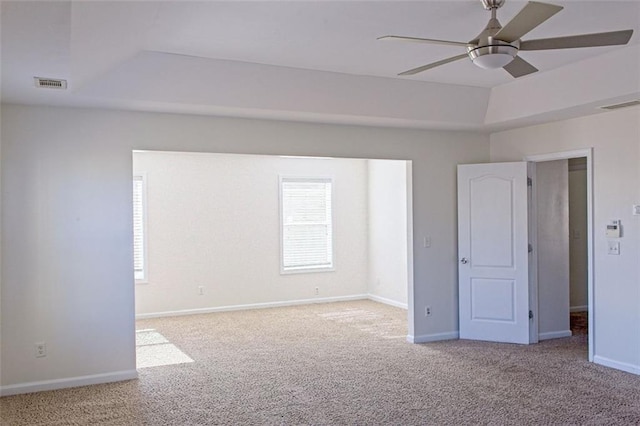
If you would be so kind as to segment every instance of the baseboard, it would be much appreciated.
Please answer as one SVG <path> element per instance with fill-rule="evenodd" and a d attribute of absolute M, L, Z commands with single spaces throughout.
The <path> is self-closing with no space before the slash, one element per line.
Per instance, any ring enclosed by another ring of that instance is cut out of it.
<path fill-rule="evenodd" d="M 454 340 L 459 338 L 459 332 L 451 332 L 431 334 L 414 336 L 410 335 L 407 336 L 407 341 L 410 343 L 424 343 L 440 341 L 447 340 Z"/>
<path fill-rule="evenodd" d="M 400 308 L 407 310 L 408 309 L 408 305 L 406 303 L 402 303 L 394 300 L 371 294 L 369 294 L 368 297 L 370 300 L 381 303 Z"/>
<path fill-rule="evenodd" d="M 369 299 L 369 294 L 359 294 L 357 295 L 343 296 L 295 300 L 278 302 L 272 302 L 251 304 L 235 305 L 207 308 L 191 309 L 142 314 L 136 314 L 136 319 L 143 319 L 176 316 L 202 314 L 243 310 L 273 308 L 300 305 L 322 303 L 326 303 Z"/>
<path fill-rule="evenodd" d="M 571 306 L 570 308 L 570 312 L 581 312 L 588 311 L 588 305 L 582 305 L 580 306 Z"/>
<path fill-rule="evenodd" d="M 571 330 L 562 330 L 564 331 L 547 332 L 538 334 L 538 341 L 547 340 L 561 338 L 569 337 L 573 336 Z"/>
<path fill-rule="evenodd" d="M 7 396 L 28 393 L 54 390 L 59 389 L 91 385 L 107 383 L 134 379 L 138 379 L 138 371 L 134 370 L 119 371 L 117 372 L 83 376 L 60 379 L 41 381 L 23 383 L 5 386 L 0 386 L 0 396 Z"/>
<path fill-rule="evenodd" d="M 623 371 L 636 375 L 640 375 L 640 366 L 627 363 L 620 362 L 604 357 L 599 356 L 595 355 L 593 362 L 597 364 Z"/>

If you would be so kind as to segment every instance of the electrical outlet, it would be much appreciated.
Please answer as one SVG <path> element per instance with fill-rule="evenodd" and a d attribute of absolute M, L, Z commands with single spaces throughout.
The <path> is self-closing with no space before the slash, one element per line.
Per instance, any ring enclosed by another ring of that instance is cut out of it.
<path fill-rule="evenodd" d="M 199 286 L 198 289 L 198 294 L 200 295 L 204 295 L 204 288 L 203 286 Z"/>
<path fill-rule="evenodd" d="M 35 357 L 38 358 L 46 357 L 46 344 L 43 342 L 36 342 L 35 345 Z"/>
<path fill-rule="evenodd" d="M 423 247 L 426 248 L 430 248 L 431 246 L 431 237 L 429 236 L 425 236 L 423 239 Z"/>
<path fill-rule="evenodd" d="M 426 306 L 425 309 L 425 317 L 430 317 L 432 315 L 432 311 L 430 306 Z"/>
<path fill-rule="evenodd" d="M 620 243 L 617 241 L 608 241 L 608 255 L 620 255 Z"/>
<path fill-rule="evenodd" d="M 315 287 L 315 295 L 319 295 L 319 287 Z"/>

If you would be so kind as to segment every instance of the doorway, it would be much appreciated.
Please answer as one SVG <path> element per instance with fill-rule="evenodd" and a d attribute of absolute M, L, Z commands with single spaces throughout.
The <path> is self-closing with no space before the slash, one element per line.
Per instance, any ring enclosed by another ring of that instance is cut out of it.
<path fill-rule="evenodd" d="M 586 335 L 588 306 L 587 295 L 587 250 L 586 179 L 586 157 L 556 160 L 536 163 L 536 181 L 533 189 L 536 193 L 536 215 L 533 219 L 537 222 L 537 243 L 535 247 L 538 253 L 537 269 L 539 326 L 538 335 L 539 340 L 543 340 L 580 335 Z"/>
<path fill-rule="evenodd" d="M 536 343 L 540 340 L 571 336 L 569 316 L 570 306 L 569 274 L 568 159 L 586 158 L 586 244 L 587 310 L 593 314 L 593 303 L 592 154 L 589 150 L 583 150 L 526 157 L 523 162 L 458 165 L 459 311 L 460 338 L 515 343 Z M 590 315 L 588 322 L 589 361 L 593 361 L 594 336 L 594 315 Z M 538 185 L 552 188 L 548 193 L 536 191 Z M 559 253 L 565 257 L 564 261 L 558 261 Z"/>
<path fill-rule="evenodd" d="M 148 234 L 142 239 L 147 243 L 141 254 L 147 256 L 141 264 L 146 278 L 136 286 L 136 313 L 138 318 L 189 313 L 202 313 L 233 309 L 248 309 L 289 304 L 312 303 L 367 298 L 407 308 L 410 271 L 410 165 L 407 161 L 174 152 L 146 151 L 133 153 L 133 173 L 145 177 Z M 285 178 L 289 189 L 292 195 L 285 197 Z"/>
<path fill-rule="evenodd" d="M 569 288 L 561 288 L 567 297 L 567 308 L 569 312 L 561 314 L 566 322 L 570 322 L 571 311 L 587 313 L 582 315 L 587 331 L 589 361 L 593 361 L 595 342 L 595 319 L 593 313 L 594 300 L 593 283 L 593 210 L 592 187 L 592 149 L 537 155 L 525 157 L 525 161 L 534 163 L 532 178 L 535 186 L 538 182 L 540 175 L 537 170 L 539 165 L 544 168 L 544 163 L 562 160 L 566 161 L 566 182 L 561 189 L 567 193 L 567 228 L 565 233 L 568 254 L 567 265 Z M 532 236 L 540 250 L 534 251 L 534 263 L 540 267 L 539 263 L 544 254 L 538 252 L 545 249 L 539 245 L 538 238 L 540 234 L 538 227 L 539 213 L 538 208 L 540 204 L 537 199 L 532 205 L 532 213 L 537 220 L 532 221 Z M 539 287 L 541 283 L 539 274 L 535 274 L 532 284 L 532 291 L 540 298 L 542 294 Z M 552 307 L 551 312 L 555 313 Z"/>
<path fill-rule="evenodd" d="M 570 327 L 573 335 L 583 336 L 588 334 L 588 289 L 587 280 L 588 276 L 587 259 L 587 210 L 586 197 L 587 193 L 586 182 L 586 157 L 568 159 L 569 218 L 569 249 L 570 281 L 569 285 Z"/>
<path fill-rule="evenodd" d="M 133 151 L 134 199 L 138 187 L 140 237 L 135 239 L 136 271 L 140 270 L 135 292 L 136 319 L 188 314 L 367 299 L 406 309 L 411 305 L 413 280 L 411 194 L 412 181 L 411 162 L 404 160 L 305 157 L 185 152 Z M 328 259 L 331 264 L 316 263 Z"/>

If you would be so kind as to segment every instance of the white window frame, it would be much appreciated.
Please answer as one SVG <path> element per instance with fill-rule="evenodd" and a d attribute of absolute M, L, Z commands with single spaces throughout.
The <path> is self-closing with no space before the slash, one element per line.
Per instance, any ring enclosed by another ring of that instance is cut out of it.
<path fill-rule="evenodd" d="M 279 199 L 280 221 L 280 274 L 291 274 L 325 272 L 330 272 L 335 271 L 335 183 L 332 177 L 322 176 L 281 176 L 279 178 Z M 313 182 L 323 182 L 331 184 L 331 203 L 330 207 L 331 211 L 331 261 L 330 265 L 324 266 L 306 266 L 284 267 L 284 248 L 285 242 L 284 233 L 285 223 L 284 210 L 283 183 L 288 181 Z"/>
<path fill-rule="evenodd" d="M 134 276 L 136 284 L 144 284 L 148 283 L 148 248 L 147 203 L 147 175 L 143 172 L 138 172 L 133 174 L 132 184 L 139 179 L 142 183 L 141 189 L 142 217 L 142 231 L 143 235 L 142 239 L 143 243 L 142 255 L 143 261 L 143 267 L 141 271 L 136 271 L 134 261 Z M 134 232 L 135 234 L 135 218 L 133 218 L 134 222 L 133 224 Z M 135 257 L 135 242 L 134 244 L 134 259 Z M 133 194 L 132 192 L 132 205 L 133 203 Z"/>

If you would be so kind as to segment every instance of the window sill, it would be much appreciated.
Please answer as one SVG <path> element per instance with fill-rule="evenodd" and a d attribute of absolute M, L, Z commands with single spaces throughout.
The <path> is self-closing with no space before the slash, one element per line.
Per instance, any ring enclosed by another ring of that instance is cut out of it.
<path fill-rule="evenodd" d="M 280 273 L 282 275 L 299 274 L 316 273 L 331 272 L 335 272 L 335 267 L 319 267 L 317 268 L 306 268 L 284 269 L 281 268 Z"/>

